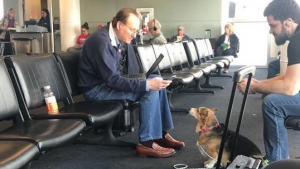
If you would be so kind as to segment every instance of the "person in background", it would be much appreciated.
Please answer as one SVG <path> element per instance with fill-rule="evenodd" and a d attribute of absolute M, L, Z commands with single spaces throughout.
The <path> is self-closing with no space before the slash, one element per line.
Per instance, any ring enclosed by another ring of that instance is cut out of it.
<path fill-rule="evenodd" d="M 100 24 L 96 27 L 99 29 L 100 29 L 104 26 L 101 24 Z"/>
<path fill-rule="evenodd" d="M 280 61 L 281 53 L 279 50 L 278 55 L 278 56 L 276 60 L 271 61 L 268 65 L 268 70 L 267 79 L 273 78 L 274 77 L 278 75 L 279 75 L 280 71 Z"/>
<path fill-rule="evenodd" d="M 286 73 L 274 77 L 269 79 L 259 80 L 252 78 L 249 91 L 250 94 L 259 93 L 265 93 L 269 94 L 263 99 L 262 107 L 263 121 L 264 123 L 263 128 L 264 142 L 267 161 L 271 162 L 283 159 L 288 159 L 289 157 L 288 132 L 284 124 L 285 119 L 289 116 L 299 116 L 300 102 L 300 50 L 299 46 L 300 42 L 300 9 L 298 3 L 293 0 L 274 0 L 264 9 L 264 14 L 267 18 L 268 23 L 270 27 L 269 33 L 274 35 L 276 45 L 282 45 L 287 41 L 289 41 L 287 52 L 288 63 L 287 66 Z M 242 79 L 238 86 L 240 92 L 244 93 L 247 79 Z"/>
<path fill-rule="evenodd" d="M 49 9 L 42 9 L 41 13 L 41 17 L 38 23 L 39 26 L 43 26 L 43 27 L 47 28 L 48 32 L 51 32 L 50 23 L 50 14 L 48 10 Z"/>
<path fill-rule="evenodd" d="M 126 99 L 133 101 L 139 100 L 140 104 L 139 113 L 139 142 L 136 148 L 137 155 L 144 157 L 150 156 L 155 157 L 167 157 L 172 156 L 175 152 L 174 148 L 180 148 L 185 146 L 184 142 L 175 140 L 167 131 L 174 128 L 166 90 L 171 81 L 165 80 L 158 76 L 153 75 L 146 79 L 138 79 L 128 78 L 121 76 L 129 72 L 131 58 L 135 58 L 135 52 L 127 51 L 127 59 L 122 54 L 123 45 L 129 45 L 134 38 L 139 29 L 140 23 L 140 16 L 133 8 L 122 8 L 107 26 L 97 30 L 86 40 L 83 46 L 79 63 L 78 78 L 78 84 L 87 100 L 103 100 Z M 131 73 L 140 73 L 134 72 Z"/>
<path fill-rule="evenodd" d="M 167 43 L 167 41 L 162 32 L 161 31 L 162 26 L 161 26 L 160 22 L 156 19 L 153 19 L 148 22 L 148 29 L 150 33 L 153 37 L 151 38 L 149 43 L 152 44 L 162 44 Z"/>
<path fill-rule="evenodd" d="M 176 42 L 187 41 L 191 39 L 188 35 L 185 34 L 185 29 L 184 27 L 180 25 L 179 27 L 178 25 L 178 34 L 175 35 L 170 38 L 171 43 L 172 42 Z"/>
<path fill-rule="evenodd" d="M 6 15 L 1 19 L 0 24 L 0 29 L 1 33 L 0 36 L 0 40 L 4 42 L 10 42 L 10 35 L 9 30 L 12 28 L 16 28 L 17 24 L 18 26 L 18 21 L 16 20 L 14 16 L 15 16 L 15 10 L 13 8 L 9 8 L 9 9 Z"/>
<path fill-rule="evenodd" d="M 76 41 L 76 45 L 72 47 L 68 48 L 67 52 L 68 51 L 69 52 L 81 50 L 84 43 L 86 39 L 90 36 L 88 23 L 86 21 L 81 27 L 81 33 L 78 37 Z"/>
<path fill-rule="evenodd" d="M 216 42 L 215 46 L 216 48 L 215 52 L 215 56 L 221 56 L 232 55 L 236 55 L 236 54 L 238 50 L 239 40 L 235 33 L 234 34 L 234 29 L 232 25 L 230 24 L 226 24 L 225 27 L 225 33 L 219 37 L 217 41 Z M 228 73 L 228 68 L 224 68 L 223 73 Z"/>

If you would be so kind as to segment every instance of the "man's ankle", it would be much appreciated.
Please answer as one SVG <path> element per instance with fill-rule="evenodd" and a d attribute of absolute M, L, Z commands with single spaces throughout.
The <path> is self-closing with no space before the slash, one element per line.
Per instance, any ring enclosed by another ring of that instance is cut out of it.
<path fill-rule="evenodd" d="M 154 141 L 153 140 L 149 140 L 147 141 L 141 142 L 142 145 L 148 147 L 148 148 L 152 148 L 152 146 Z"/>

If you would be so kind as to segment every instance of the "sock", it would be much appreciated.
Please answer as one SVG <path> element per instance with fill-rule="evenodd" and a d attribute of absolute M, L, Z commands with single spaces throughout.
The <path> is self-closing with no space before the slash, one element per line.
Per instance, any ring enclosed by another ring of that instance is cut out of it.
<path fill-rule="evenodd" d="M 163 130 L 162 137 L 165 138 L 165 136 L 167 133 L 168 132 L 164 131 Z"/>
<path fill-rule="evenodd" d="M 141 142 L 142 145 L 147 147 L 152 148 L 152 145 L 154 141 L 152 140 L 147 140 L 149 141 Z"/>

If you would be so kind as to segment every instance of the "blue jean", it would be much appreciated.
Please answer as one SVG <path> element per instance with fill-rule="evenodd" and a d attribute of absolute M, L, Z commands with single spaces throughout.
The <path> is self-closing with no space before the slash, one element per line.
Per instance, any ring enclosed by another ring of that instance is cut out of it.
<path fill-rule="evenodd" d="M 276 161 L 281 159 L 285 159 L 289 158 L 288 143 L 288 135 L 287 130 L 284 125 L 284 121 L 287 116 L 300 115 L 300 95 L 299 93 L 294 96 L 290 96 L 281 94 L 270 94 L 265 97 L 262 106 L 263 117 L 264 123 L 264 141 L 266 154 L 266 158 L 271 162 Z"/>
<path fill-rule="evenodd" d="M 162 138 L 162 132 L 174 128 L 173 125 L 172 117 L 168 101 L 166 90 L 164 89 L 158 91 L 149 91 L 143 94 L 140 100 L 139 117 L 139 124 L 140 122 L 139 131 L 139 138 L 140 142 Z M 84 94 L 85 98 L 88 100 L 104 100 L 123 99 L 127 99 L 133 101 L 137 101 L 138 97 L 139 97 L 140 93 L 126 92 L 122 92 L 110 89 L 106 84 L 96 86 L 92 89 Z"/>

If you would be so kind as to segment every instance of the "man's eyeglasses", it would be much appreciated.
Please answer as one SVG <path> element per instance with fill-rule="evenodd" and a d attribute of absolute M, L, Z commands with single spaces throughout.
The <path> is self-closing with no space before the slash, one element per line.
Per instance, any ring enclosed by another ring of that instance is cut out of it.
<path fill-rule="evenodd" d="M 138 32 L 139 31 L 133 28 L 128 27 L 125 23 L 122 22 L 122 24 L 126 26 L 127 28 L 128 29 L 132 32 L 130 33 L 137 34 Z"/>

